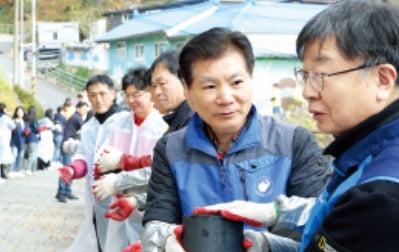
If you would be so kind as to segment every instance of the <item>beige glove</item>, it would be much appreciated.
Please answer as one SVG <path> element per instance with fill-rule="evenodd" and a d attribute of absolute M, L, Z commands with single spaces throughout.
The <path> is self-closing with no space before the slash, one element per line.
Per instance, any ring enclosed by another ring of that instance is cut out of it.
<path fill-rule="evenodd" d="M 103 200 L 117 193 L 115 186 L 117 175 L 113 173 L 106 175 L 103 176 L 93 184 L 93 192 L 94 196 L 100 200 Z"/>
<path fill-rule="evenodd" d="M 111 147 L 105 147 L 100 149 L 100 154 L 95 166 L 97 166 L 98 171 L 96 172 L 101 173 L 118 169 L 118 164 L 120 161 L 123 153 L 116 149 Z"/>
<path fill-rule="evenodd" d="M 182 246 L 182 240 L 183 226 L 179 225 L 174 229 L 174 232 L 167 238 L 165 246 L 165 252 L 185 252 L 184 248 Z"/>
<path fill-rule="evenodd" d="M 245 222 L 253 226 L 264 226 L 268 227 L 273 226 L 276 222 L 280 211 L 277 203 L 258 203 L 246 201 L 232 201 L 234 202 L 215 204 L 217 205 L 208 206 L 194 209 L 194 214 L 217 214 L 222 216 L 225 218 L 232 220 Z"/>
<path fill-rule="evenodd" d="M 266 252 L 270 251 L 270 248 L 269 243 L 264 233 L 258 231 L 250 230 L 245 230 L 244 233 L 244 239 L 250 242 L 251 245 L 250 246 L 246 251 L 247 252 L 260 252 L 258 251 Z"/>
<path fill-rule="evenodd" d="M 74 154 L 76 151 L 79 145 L 80 141 L 72 138 L 68 138 L 62 145 L 62 149 L 64 152 L 65 153 L 70 154 Z"/>

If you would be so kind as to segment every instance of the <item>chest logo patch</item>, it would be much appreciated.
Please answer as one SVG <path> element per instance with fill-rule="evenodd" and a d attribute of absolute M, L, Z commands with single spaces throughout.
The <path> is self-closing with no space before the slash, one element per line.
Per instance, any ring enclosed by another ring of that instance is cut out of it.
<path fill-rule="evenodd" d="M 271 194 L 273 190 L 273 184 L 272 180 L 268 177 L 264 176 L 257 178 L 255 184 L 255 190 L 258 195 L 265 196 Z"/>

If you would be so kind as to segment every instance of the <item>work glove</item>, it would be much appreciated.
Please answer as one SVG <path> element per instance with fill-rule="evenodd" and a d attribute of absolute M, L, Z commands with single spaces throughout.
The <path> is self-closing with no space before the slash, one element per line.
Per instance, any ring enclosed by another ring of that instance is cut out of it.
<path fill-rule="evenodd" d="M 123 221 L 128 218 L 137 206 L 137 200 L 135 196 L 133 195 L 134 196 L 117 198 L 117 200 L 112 203 L 109 207 L 109 211 L 105 213 L 104 217 L 106 218 L 110 218 L 116 221 Z"/>
<path fill-rule="evenodd" d="M 270 251 L 270 248 L 269 243 L 264 233 L 252 230 L 244 230 L 244 240 L 243 245 L 245 249 L 246 252 L 260 252 L 258 251 L 266 252 Z"/>
<path fill-rule="evenodd" d="M 80 142 L 81 141 L 76 139 L 70 138 L 69 137 L 62 145 L 62 149 L 64 153 L 70 154 L 74 154 L 76 152 Z"/>
<path fill-rule="evenodd" d="M 215 214 L 220 215 L 227 219 L 249 223 L 247 224 L 257 227 L 263 226 L 268 227 L 273 226 L 276 222 L 279 216 L 279 207 L 277 203 L 257 203 L 245 201 L 234 201 L 227 203 L 222 203 L 214 205 L 203 207 L 195 208 L 193 212 L 195 214 Z"/>
<path fill-rule="evenodd" d="M 23 134 L 24 136 L 28 136 L 31 132 L 31 130 L 27 128 L 23 130 Z"/>
<path fill-rule="evenodd" d="M 123 154 L 121 158 L 119 164 L 118 162 L 118 167 L 125 171 L 130 171 L 143 168 L 146 167 L 151 166 L 152 162 L 152 160 L 151 155 L 147 155 L 141 156 L 138 157 L 127 154 Z"/>
<path fill-rule="evenodd" d="M 115 186 L 117 175 L 112 173 L 110 174 L 102 176 L 99 180 L 98 180 L 94 182 L 92 188 L 94 196 L 98 199 L 102 201 L 110 196 L 115 195 L 117 192 Z"/>
<path fill-rule="evenodd" d="M 71 181 L 73 177 L 74 173 L 74 169 L 69 166 L 63 166 L 58 169 L 59 173 L 59 175 L 60 179 L 64 181 L 65 183 L 70 184 Z"/>
<path fill-rule="evenodd" d="M 118 164 L 120 161 L 123 153 L 116 149 L 111 147 L 103 147 L 105 148 L 100 148 L 100 154 L 98 160 L 97 160 L 95 165 L 97 169 L 96 168 L 96 172 L 100 174 L 105 172 L 112 171 L 118 169 Z"/>
<path fill-rule="evenodd" d="M 178 225 L 174 230 L 174 231 L 171 236 L 168 237 L 166 241 L 165 248 L 165 252 L 186 252 L 184 248 L 183 247 L 182 234 L 183 236 L 183 227 L 182 225 Z"/>
<path fill-rule="evenodd" d="M 141 244 L 140 242 L 136 242 L 134 243 L 133 243 L 130 245 L 124 248 L 123 248 L 122 252 L 142 252 Z"/>

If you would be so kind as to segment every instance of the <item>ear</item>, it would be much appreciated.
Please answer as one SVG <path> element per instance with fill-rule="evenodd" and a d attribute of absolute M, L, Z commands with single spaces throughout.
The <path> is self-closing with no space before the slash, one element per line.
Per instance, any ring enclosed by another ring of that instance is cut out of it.
<path fill-rule="evenodd" d="M 391 95 L 394 89 L 396 80 L 397 78 L 397 72 L 394 66 L 390 64 L 382 64 L 378 66 L 378 81 L 376 97 L 378 101 L 385 101 L 390 98 Z"/>
<path fill-rule="evenodd" d="M 186 81 L 183 81 L 184 93 L 185 99 L 186 97 L 187 102 L 192 110 L 195 111 L 195 108 L 193 99 L 190 91 L 190 87 L 187 85 Z"/>

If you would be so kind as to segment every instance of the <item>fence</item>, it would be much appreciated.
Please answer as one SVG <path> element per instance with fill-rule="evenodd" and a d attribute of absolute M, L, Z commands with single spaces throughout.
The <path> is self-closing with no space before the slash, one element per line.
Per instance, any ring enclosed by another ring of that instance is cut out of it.
<path fill-rule="evenodd" d="M 73 91 L 73 92 L 82 90 L 85 86 L 87 81 L 87 79 L 81 77 L 70 73 L 59 68 L 54 68 L 50 69 L 46 69 L 45 73 L 46 77 L 54 78 L 55 80 L 56 85 L 60 86 L 69 90 Z"/>
<path fill-rule="evenodd" d="M 0 24 L 0 34 L 13 34 L 14 30 L 14 25 L 12 24 Z"/>

